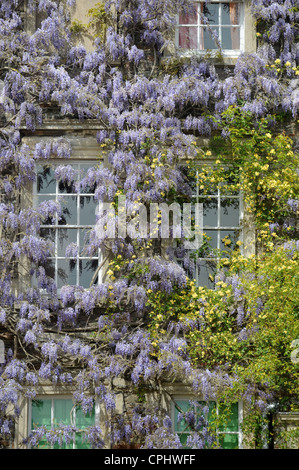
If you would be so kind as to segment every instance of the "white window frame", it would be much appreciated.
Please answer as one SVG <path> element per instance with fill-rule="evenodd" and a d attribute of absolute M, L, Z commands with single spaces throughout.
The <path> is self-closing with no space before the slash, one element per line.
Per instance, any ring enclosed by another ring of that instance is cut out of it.
<path fill-rule="evenodd" d="M 196 192 L 192 196 L 192 198 L 195 203 L 200 203 L 204 199 L 210 198 L 213 199 L 217 199 L 217 226 L 213 226 L 203 225 L 203 234 L 206 231 L 215 231 L 217 234 L 217 250 L 220 250 L 221 246 L 221 231 L 239 231 L 239 235 L 238 240 L 243 244 L 243 238 L 242 221 L 244 217 L 243 197 L 240 191 L 235 195 L 231 194 L 227 194 L 223 195 L 219 186 L 217 189 L 217 194 L 205 194 L 203 195 L 199 194 L 199 186 L 200 185 L 196 184 Z M 234 199 L 238 201 L 239 205 L 239 222 L 238 226 L 222 226 L 220 222 L 221 214 L 221 201 L 224 199 Z M 207 257 L 203 258 L 199 257 L 196 259 L 196 271 L 195 280 L 199 286 L 199 268 L 197 264 L 197 261 L 213 262 L 216 264 L 216 268 L 222 258 L 214 257 Z M 196 172 L 196 177 L 198 174 L 198 169 Z M 210 163 L 213 165 L 213 162 Z"/>
<path fill-rule="evenodd" d="M 193 401 L 202 401 L 207 403 L 212 402 L 216 402 L 216 414 L 219 415 L 219 405 L 217 400 L 209 400 L 209 401 L 198 399 L 189 395 L 176 395 L 172 397 L 171 415 L 173 430 L 173 432 L 180 436 L 180 434 L 190 434 L 194 431 L 189 432 L 177 431 L 176 428 L 175 417 L 175 413 L 176 401 L 183 400 L 187 402 Z M 217 442 L 219 442 L 218 438 L 223 434 L 234 434 L 234 435 L 238 434 L 238 450 L 243 448 L 242 442 L 243 443 L 242 423 L 243 421 L 243 402 L 237 399 L 235 403 L 238 403 L 238 431 L 222 431 L 216 430 Z"/>
<path fill-rule="evenodd" d="M 61 260 L 72 260 L 76 261 L 76 284 L 70 284 L 73 285 L 79 285 L 80 267 L 80 261 L 96 260 L 99 266 L 102 261 L 102 255 L 100 249 L 97 256 L 83 256 L 79 254 L 75 257 L 70 257 L 58 255 L 58 231 L 65 228 L 69 230 L 77 230 L 76 239 L 79 250 L 80 248 L 80 229 L 85 230 L 91 229 L 94 225 L 80 225 L 80 197 L 92 197 L 94 193 L 77 192 L 79 193 L 68 193 L 65 197 L 76 196 L 77 200 L 77 225 L 67 224 L 65 225 L 59 224 L 57 220 L 55 224 L 48 225 L 42 224 L 40 228 L 45 229 L 54 230 L 55 234 L 55 244 L 54 255 L 48 258 L 54 262 L 54 268 L 55 276 L 54 280 L 57 287 L 58 287 L 58 261 Z M 63 199 L 64 194 L 59 192 L 58 187 L 58 183 L 56 180 L 56 186 L 55 193 L 38 193 L 37 186 L 37 179 L 33 187 L 33 204 L 35 208 L 38 203 L 39 197 L 44 197 L 53 198 L 53 200 L 58 201 L 58 197 Z M 68 160 L 53 160 L 50 161 L 50 167 L 55 169 L 55 166 L 66 165 L 77 165 L 81 165 L 93 167 L 97 162 L 93 160 L 78 160 L 74 159 Z M 102 283 L 102 269 L 97 274 L 98 280 L 97 284 Z M 41 162 L 37 162 L 37 166 L 47 166 L 47 162 L 39 161 Z M 96 219 L 96 213 L 95 215 L 95 221 Z M 59 287 L 58 292 L 60 291 Z"/>
<path fill-rule="evenodd" d="M 210 3 L 214 3 L 218 4 L 225 3 L 240 3 L 240 22 L 239 26 L 240 30 L 240 49 L 221 49 L 222 53 L 226 57 L 232 58 L 237 57 L 245 50 L 245 0 L 229 0 L 225 1 L 217 0 L 210 0 Z M 179 24 L 179 15 L 177 15 L 177 26 L 175 30 L 175 44 L 181 54 L 186 56 L 190 56 L 196 54 L 200 55 L 204 55 L 209 51 L 206 49 L 201 50 L 199 49 L 184 49 L 179 46 L 179 28 L 182 26 L 192 26 L 189 24 Z M 200 32 L 199 19 L 200 17 L 198 13 L 197 33 L 198 35 L 198 44 L 200 44 Z M 219 20 L 220 32 L 219 39 L 221 44 L 221 32 L 220 13 L 221 9 L 219 7 Z M 217 54 L 218 49 L 209 50 L 210 54 Z M 198 0 L 193 3 L 198 3 L 198 7 L 201 2 L 202 1 Z"/>
<path fill-rule="evenodd" d="M 221 231 L 239 231 L 238 241 L 242 243 L 240 250 L 243 255 L 243 245 L 244 233 L 242 225 L 242 221 L 244 220 L 244 208 L 242 192 L 240 191 L 236 194 L 222 194 L 220 188 L 217 189 L 217 193 L 211 194 L 199 194 L 199 185 L 195 184 L 196 190 L 192 195 L 192 205 L 195 203 L 201 203 L 202 200 L 208 198 L 217 199 L 217 226 L 213 226 L 203 225 L 202 230 L 204 234 L 207 231 L 215 231 L 217 234 L 217 249 L 219 250 L 221 246 Z M 239 222 L 238 226 L 221 226 L 220 222 L 221 212 L 221 199 L 236 199 L 239 203 Z M 210 262 L 215 264 L 216 269 L 222 258 L 209 256 L 211 257 L 198 257 L 194 260 L 195 266 L 195 272 L 194 279 L 196 282 L 197 286 L 200 286 L 199 279 L 200 275 L 199 272 L 200 268 L 198 265 L 198 261 Z M 181 266 L 182 259 L 177 257 L 177 261 Z M 214 165 L 215 161 L 211 161 L 206 164 Z M 196 182 L 198 174 L 199 170 L 196 170 Z M 200 163 L 198 167 L 200 167 Z"/>
<path fill-rule="evenodd" d="M 32 401 L 37 400 L 43 400 L 41 401 L 51 400 L 51 429 L 54 424 L 54 400 L 72 400 L 72 395 L 66 395 L 52 394 L 50 395 L 37 395 L 34 399 L 30 399 L 28 405 L 28 425 L 27 423 L 28 435 L 35 429 L 32 427 Z M 98 425 L 100 422 L 100 404 L 96 399 L 95 406 L 95 414 L 94 425 Z M 74 419 L 73 425 L 76 425 L 75 405 L 72 410 L 73 415 L 71 419 Z M 75 432 L 73 438 L 73 449 L 76 449 L 75 440 Z"/>

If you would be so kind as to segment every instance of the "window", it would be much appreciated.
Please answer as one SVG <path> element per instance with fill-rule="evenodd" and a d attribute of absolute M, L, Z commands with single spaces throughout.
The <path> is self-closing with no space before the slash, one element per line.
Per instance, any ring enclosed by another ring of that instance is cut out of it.
<path fill-rule="evenodd" d="M 198 176 L 199 172 L 197 171 L 194 180 L 192 204 L 193 209 L 196 203 L 202 204 L 203 219 L 202 217 L 203 241 L 202 245 L 197 251 L 193 250 L 188 253 L 187 258 L 194 261 L 191 265 L 192 273 L 189 274 L 195 279 L 198 286 L 214 288 L 214 277 L 221 259 L 225 258 L 236 246 L 237 242 L 241 240 L 243 235 L 241 227 L 241 221 L 243 214 L 242 198 L 239 190 L 235 190 L 233 185 L 226 181 L 225 190 L 223 186 L 218 185 L 211 189 L 210 194 L 203 194 L 200 189 L 200 185 Z M 178 264 L 185 268 L 186 264 L 186 260 L 178 254 L 177 259 Z M 188 261 L 189 269 L 191 264 Z M 192 218 L 195 219 L 194 213 Z"/>
<path fill-rule="evenodd" d="M 83 431 L 86 427 L 95 425 L 95 408 L 91 414 L 84 414 L 81 409 L 73 405 L 72 399 L 60 398 L 44 398 L 32 400 L 31 407 L 29 431 L 31 431 L 40 426 L 45 426 L 48 431 L 60 425 L 71 425 L 76 427 Z M 60 447 L 58 443 L 54 443 L 53 449 L 80 449 L 89 448 L 88 443 L 83 439 L 82 434 L 78 432 L 73 434 L 72 442 L 68 443 L 64 442 Z M 39 448 L 49 448 L 50 446 L 47 441 L 44 439 L 39 441 Z"/>
<path fill-rule="evenodd" d="M 194 10 L 192 13 L 179 15 L 176 42 L 179 47 L 185 50 L 205 51 L 218 49 L 217 38 L 221 45 L 222 50 L 229 54 L 234 55 L 239 51 L 243 49 L 243 6 L 241 2 L 220 2 L 212 0 L 210 3 L 202 2 L 198 2 L 194 3 Z"/>
<path fill-rule="evenodd" d="M 203 204 L 203 244 L 200 256 L 197 255 L 195 273 L 195 278 L 199 286 L 213 287 L 213 278 L 217 268 L 217 264 L 220 259 L 220 256 L 225 257 L 225 252 L 235 248 L 236 244 L 240 237 L 240 222 L 242 211 L 242 201 L 239 192 L 233 191 L 223 193 L 220 185 L 209 194 L 202 195 L 197 183 L 194 190 L 193 201 Z"/>
<path fill-rule="evenodd" d="M 178 435 L 183 446 L 187 449 L 187 441 L 189 436 L 196 431 L 200 434 L 203 429 L 209 426 L 213 431 L 211 432 L 212 440 L 223 449 L 234 449 L 241 448 L 241 437 L 240 425 L 242 418 L 242 408 L 241 403 L 236 402 L 225 406 L 214 401 L 206 402 L 195 402 L 185 398 L 179 398 L 175 400 L 173 413 L 174 417 L 174 430 Z M 188 423 L 188 415 L 190 411 L 195 418 L 192 429 Z M 204 446 L 208 447 L 211 443 L 205 434 L 204 439 L 208 439 Z"/>
<path fill-rule="evenodd" d="M 72 163 L 71 168 L 74 173 L 74 180 L 71 184 L 55 179 L 55 166 L 39 166 L 37 170 L 37 181 L 35 191 L 35 196 L 37 204 L 50 200 L 59 201 L 61 205 L 61 217 L 56 219 L 54 222 L 49 220 L 41 227 L 41 236 L 52 241 L 55 247 L 55 250 L 46 267 L 46 274 L 54 279 L 59 290 L 65 284 L 73 285 L 79 285 L 85 288 L 89 287 L 99 262 L 99 255 L 92 257 L 88 256 L 84 247 L 89 235 L 90 230 L 94 226 L 96 219 L 96 212 L 98 203 L 94 198 L 94 194 L 93 189 L 89 188 L 82 192 L 75 188 L 76 180 L 78 181 L 79 175 L 85 174 L 92 164 L 84 163 Z M 70 254 L 67 249 L 71 244 L 79 248 Z"/>

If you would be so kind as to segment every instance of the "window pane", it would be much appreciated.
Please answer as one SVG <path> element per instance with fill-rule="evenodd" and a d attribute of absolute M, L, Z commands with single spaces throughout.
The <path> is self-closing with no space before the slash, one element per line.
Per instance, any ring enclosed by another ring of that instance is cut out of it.
<path fill-rule="evenodd" d="M 80 225 L 94 225 L 96 217 L 96 212 L 98 204 L 98 203 L 93 197 L 89 196 L 82 197 L 81 195 L 80 200 Z"/>
<path fill-rule="evenodd" d="M 56 181 L 54 177 L 54 173 L 53 169 L 45 166 L 46 167 L 38 167 L 37 172 L 37 192 L 40 194 L 50 194 L 48 193 L 55 194 L 56 192 Z"/>
<path fill-rule="evenodd" d="M 181 47 L 185 49 L 197 49 L 198 47 L 198 28 L 196 27 L 192 27 L 184 26 L 179 28 L 179 47 Z"/>
<path fill-rule="evenodd" d="M 212 35 L 216 34 L 216 37 L 219 38 L 219 28 L 217 27 L 209 28 L 205 27 L 201 27 L 200 36 L 201 37 L 200 41 L 203 49 L 209 49 L 213 50 L 214 49 L 218 49 L 218 47 Z"/>
<path fill-rule="evenodd" d="M 79 279 L 79 285 L 85 288 L 89 288 L 93 276 L 98 266 L 98 260 L 96 259 L 87 260 L 83 259 L 85 260 L 79 260 L 79 272 L 80 270 Z"/>
<path fill-rule="evenodd" d="M 221 435 L 220 433 L 219 438 L 219 442 L 222 449 L 237 449 L 238 447 L 238 434 L 225 434 Z"/>
<path fill-rule="evenodd" d="M 57 259 L 58 269 L 58 273 L 57 285 L 58 289 L 64 286 L 65 285 L 76 285 L 77 281 L 76 261 L 74 260 L 63 260 L 59 259 L 58 261 Z"/>
<path fill-rule="evenodd" d="M 60 257 L 65 257 L 66 255 L 66 249 L 69 244 L 73 243 L 77 243 L 77 230 L 75 229 L 58 229 L 57 232 L 58 232 L 57 251 L 57 255 Z"/>
<path fill-rule="evenodd" d="M 220 225 L 223 227 L 238 227 L 239 225 L 239 200 L 237 199 L 222 199 L 221 202 L 220 221 Z"/>
<path fill-rule="evenodd" d="M 197 4 L 195 2 L 193 5 L 193 11 L 189 13 L 185 14 L 180 14 L 179 19 L 179 24 L 197 24 L 198 20 Z"/>
<path fill-rule="evenodd" d="M 199 199 L 199 202 L 203 202 L 203 226 L 205 227 L 209 226 L 212 227 L 216 227 L 218 226 L 217 219 L 217 214 L 218 202 L 216 198 L 212 198 L 208 199 Z"/>
<path fill-rule="evenodd" d="M 58 185 L 59 193 L 69 193 L 67 194 L 73 193 L 75 192 L 74 183 L 75 182 L 71 182 L 59 181 Z"/>
<path fill-rule="evenodd" d="M 45 426 L 48 428 L 46 429 L 51 429 L 51 400 L 33 400 L 32 403 L 32 429 L 37 426 Z"/>
<path fill-rule="evenodd" d="M 220 426 L 220 431 L 231 432 L 238 432 L 239 427 L 238 422 L 238 403 L 233 403 L 232 405 L 226 406 L 220 404 L 219 407 L 219 414 L 221 414 L 225 417 L 228 416 L 228 417 L 224 425 Z"/>
<path fill-rule="evenodd" d="M 215 230 L 205 230 L 204 233 L 206 234 L 206 238 L 204 235 L 204 240 L 207 240 L 207 243 L 210 249 L 207 250 L 207 256 L 211 256 L 210 255 L 211 250 L 216 250 L 218 247 L 218 232 Z"/>
<path fill-rule="evenodd" d="M 63 198 L 61 202 L 61 206 L 62 214 L 61 218 L 59 221 L 59 225 L 77 225 L 77 197 L 75 196 L 68 196 Z"/>
<path fill-rule="evenodd" d="M 209 402 L 200 401 L 198 404 L 197 413 L 198 419 L 203 418 L 204 418 L 203 423 L 205 423 L 200 429 L 202 430 L 204 426 L 208 423 L 212 426 L 214 419 L 215 421 L 216 413 L 216 402 L 211 401 Z"/>
<path fill-rule="evenodd" d="M 32 413 L 31 424 L 31 428 L 33 431 L 36 427 L 43 426 L 50 430 L 51 428 L 51 412 L 52 400 L 33 400 L 31 409 Z M 40 448 L 49 448 L 49 444 L 47 443 L 46 439 L 40 439 L 38 446 Z"/>
<path fill-rule="evenodd" d="M 234 49 L 240 49 L 240 32 L 239 27 L 233 27 L 231 28 L 227 27 L 223 27 L 222 30 L 222 38 L 221 40 L 222 48 L 225 49 L 229 50 Z"/>
<path fill-rule="evenodd" d="M 61 425 L 59 424 L 70 425 L 71 423 L 71 411 L 73 407 L 73 403 L 71 399 L 55 399 L 54 402 L 54 426 Z"/>
<path fill-rule="evenodd" d="M 209 24 L 214 25 L 218 25 L 219 23 L 219 4 L 213 3 L 215 4 L 201 4 L 201 10 L 203 14 L 206 18 L 207 19 Z M 202 21 L 201 21 L 202 23 L 204 22 Z"/>
<path fill-rule="evenodd" d="M 79 241 L 80 255 L 83 257 L 87 255 L 86 249 L 83 248 L 87 245 L 88 245 L 90 236 L 90 233 L 91 229 L 80 229 L 79 232 Z"/>
<path fill-rule="evenodd" d="M 180 413 L 185 413 L 190 409 L 190 405 L 189 400 L 176 400 L 175 413 L 174 422 L 175 430 L 179 432 L 181 432 L 185 431 L 189 429 L 187 424 L 184 419 L 181 419 L 178 423 L 178 417 Z"/>
<path fill-rule="evenodd" d="M 95 423 L 95 412 L 94 407 L 92 413 L 90 413 L 84 414 L 82 410 L 80 408 L 76 408 L 76 427 L 82 429 L 83 431 L 86 427 L 91 426 Z M 76 442 L 76 449 L 86 449 L 90 448 L 90 446 L 83 437 L 84 436 L 80 433 L 76 433 L 75 444 Z"/>
<path fill-rule="evenodd" d="M 80 409 L 82 408 L 76 408 L 76 426 L 83 429 L 94 424 L 95 420 L 95 410 L 94 407 L 91 413 L 86 413 L 86 414 Z"/>
<path fill-rule="evenodd" d="M 55 399 L 54 402 L 54 426 L 58 426 L 62 424 L 65 425 L 71 425 L 72 423 L 71 415 L 73 406 L 72 400 L 68 399 Z M 64 440 L 62 446 L 55 442 L 54 449 L 73 449 L 73 442 L 69 442 L 66 444 Z"/>
<path fill-rule="evenodd" d="M 223 3 L 221 6 L 221 24 L 224 25 L 239 25 L 240 23 L 240 5 L 237 3 Z"/>

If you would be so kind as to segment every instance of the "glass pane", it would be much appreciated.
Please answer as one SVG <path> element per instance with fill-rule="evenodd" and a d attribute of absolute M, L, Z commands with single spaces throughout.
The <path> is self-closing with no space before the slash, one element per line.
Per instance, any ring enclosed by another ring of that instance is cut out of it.
<path fill-rule="evenodd" d="M 77 197 L 75 196 L 67 196 L 69 197 L 64 197 L 62 201 L 61 200 L 61 205 L 62 215 L 60 220 L 59 221 L 59 225 L 77 225 Z"/>
<path fill-rule="evenodd" d="M 90 235 L 90 229 L 80 229 L 79 232 L 79 242 L 80 252 L 83 257 L 85 255 L 81 253 L 84 248 L 88 243 Z"/>
<path fill-rule="evenodd" d="M 48 429 L 51 429 L 51 410 L 52 400 L 32 400 L 32 411 L 31 426 L 32 430 L 39 426 L 44 426 Z M 38 448 L 48 448 L 50 447 L 45 438 L 39 441 Z"/>
<path fill-rule="evenodd" d="M 94 425 L 95 421 L 95 410 L 93 409 L 92 413 L 84 414 L 82 410 L 78 407 L 76 410 L 76 427 L 82 429 L 82 430 L 89 426 L 90 426 Z M 76 433 L 75 443 L 76 445 L 76 449 L 86 449 L 90 448 L 90 446 L 83 437 L 81 433 Z"/>
<path fill-rule="evenodd" d="M 218 247 L 218 232 L 215 230 L 205 230 L 204 233 L 206 234 L 206 238 L 204 235 L 204 240 L 206 240 L 208 245 L 210 249 L 207 250 L 207 255 L 210 256 L 211 249 L 212 250 L 216 250 Z"/>
<path fill-rule="evenodd" d="M 231 28 L 227 27 L 222 27 L 222 36 L 221 40 L 222 48 L 228 50 L 240 49 L 240 32 L 239 27 L 235 27 Z"/>
<path fill-rule="evenodd" d="M 76 261 L 74 260 L 57 260 L 58 268 L 58 276 L 57 285 L 58 289 L 65 285 L 75 285 L 77 284 L 77 280 Z"/>
<path fill-rule="evenodd" d="M 189 13 L 185 14 L 180 14 L 179 19 L 179 24 L 197 24 L 198 18 L 197 8 L 197 4 L 195 2 L 193 5 L 193 11 Z"/>
<path fill-rule="evenodd" d="M 225 424 L 219 427 L 220 431 L 231 432 L 238 432 L 239 427 L 238 420 L 238 403 L 232 403 L 231 405 L 227 406 L 221 405 L 220 403 L 219 408 L 219 414 L 223 416 L 226 421 Z M 228 417 L 227 419 L 225 418 Z"/>
<path fill-rule="evenodd" d="M 67 194 L 73 193 L 75 192 L 75 188 L 73 182 L 67 183 L 69 182 L 65 182 L 59 181 L 58 187 L 59 191 L 59 193 L 69 193 Z"/>
<path fill-rule="evenodd" d="M 179 47 L 181 47 L 185 49 L 197 49 L 198 47 L 198 29 L 199 28 L 191 26 L 193 27 L 184 26 L 179 28 Z"/>
<path fill-rule="evenodd" d="M 214 39 L 213 35 L 216 34 L 216 37 L 219 38 L 219 29 L 218 27 L 209 29 L 205 27 L 201 27 L 200 30 L 200 42 L 202 47 L 200 48 L 204 49 L 208 49 L 211 50 L 218 49 L 218 47 Z"/>
<path fill-rule="evenodd" d="M 57 255 L 60 257 L 65 257 L 66 255 L 66 249 L 69 244 L 73 243 L 77 243 L 77 230 L 75 229 L 58 229 L 57 251 Z"/>
<path fill-rule="evenodd" d="M 93 276 L 98 266 L 98 260 L 96 259 L 93 259 L 89 260 L 80 260 L 79 263 L 79 285 L 85 288 L 89 288 Z M 96 282 L 98 280 L 95 280 L 95 284 Z"/>
<path fill-rule="evenodd" d="M 198 404 L 197 413 L 198 419 L 203 418 L 204 419 L 200 422 L 204 424 L 198 429 L 201 430 L 207 423 L 212 424 L 215 418 L 216 414 L 216 402 L 211 401 L 209 402 L 200 401 Z"/>
<path fill-rule="evenodd" d="M 216 263 L 213 261 L 203 260 L 199 260 L 197 261 L 198 273 L 198 286 L 207 287 L 211 289 L 214 287 L 214 283 L 212 279 L 213 279 L 216 271 Z"/>
<path fill-rule="evenodd" d="M 220 225 L 223 227 L 238 227 L 239 225 L 239 200 L 237 199 L 222 199 L 221 201 L 220 220 Z"/>
<path fill-rule="evenodd" d="M 174 421 L 175 431 L 180 432 L 188 430 L 188 427 L 184 419 L 181 419 L 178 423 L 178 419 L 179 413 L 185 413 L 190 409 L 190 405 L 189 400 L 176 400 L 175 412 Z"/>
<path fill-rule="evenodd" d="M 48 193 L 55 194 L 56 192 L 56 181 L 54 177 L 54 172 L 52 168 L 46 167 L 38 167 L 37 172 L 37 192 L 40 194 L 50 194 Z"/>
<path fill-rule="evenodd" d="M 80 225 L 94 225 L 96 217 L 96 212 L 98 204 L 98 203 L 93 197 L 89 196 L 82 197 L 81 195 L 80 200 Z"/>
<path fill-rule="evenodd" d="M 213 3 L 215 4 L 201 4 L 201 10 L 203 14 L 206 18 L 209 24 L 214 25 L 218 25 L 219 23 L 219 4 Z M 203 20 L 201 20 L 202 25 L 203 24 Z"/>
<path fill-rule="evenodd" d="M 84 413 L 80 408 L 76 408 L 76 426 L 82 429 L 83 429 L 94 424 L 95 420 L 95 410 L 94 407 L 91 413 L 84 414 Z"/>
<path fill-rule="evenodd" d="M 67 425 L 71 425 L 72 423 L 71 415 L 73 406 L 72 400 L 68 399 L 55 399 L 54 402 L 54 426 L 59 426 L 60 424 Z M 62 446 L 55 442 L 54 449 L 58 448 L 63 449 L 73 449 L 73 442 L 69 442 L 67 445 L 64 441 Z"/>
<path fill-rule="evenodd" d="M 80 257 L 84 258 L 85 257 L 97 257 L 98 255 L 98 249 L 95 247 L 89 247 L 91 233 L 91 229 L 80 229 L 79 232 L 79 251 Z"/>
<path fill-rule="evenodd" d="M 37 426 L 45 426 L 48 428 L 46 429 L 51 429 L 51 400 L 33 400 L 32 403 L 32 429 Z"/>
<path fill-rule="evenodd" d="M 237 3 L 222 3 L 221 8 L 221 24 L 224 25 L 239 25 L 240 23 L 240 5 Z"/>
<path fill-rule="evenodd" d="M 56 426 L 60 424 L 70 425 L 71 423 L 71 411 L 73 407 L 73 403 L 71 399 L 55 399 L 54 402 L 54 427 L 56 424 Z"/>
<path fill-rule="evenodd" d="M 218 202 L 216 198 L 212 198 L 208 199 L 199 199 L 199 202 L 203 202 L 203 226 L 205 227 L 209 226 L 213 227 L 217 227 L 218 226 L 217 219 L 217 214 Z"/>
<path fill-rule="evenodd" d="M 227 434 L 221 435 L 220 433 L 219 438 L 219 442 L 222 449 L 237 449 L 238 447 L 238 434 Z"/>

